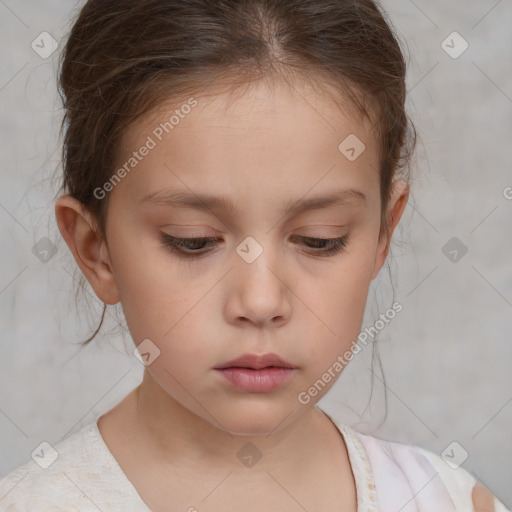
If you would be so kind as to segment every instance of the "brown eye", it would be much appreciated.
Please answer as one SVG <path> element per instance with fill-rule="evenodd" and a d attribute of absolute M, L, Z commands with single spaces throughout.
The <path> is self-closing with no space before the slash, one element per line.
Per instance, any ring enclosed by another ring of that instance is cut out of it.
<path fill-rule="evenodd" d="M 208 247 L 214 246 L 219 239 L 215 237 L 209 237 L 187 238 L 175 237 L 162 232 L 161 237 L 163 243 L 174 252 L 185 257 L 197 257 L 208 254 L 210 251 Z M 316 255 L 329 256 L 336 254 L 344 250 L 348 243 L 348 235 L 336 238 L 323 238 L 300 236 L 292 237 L 297 240 L 309 249 L 312 249 L 312 253 Z"/>
<path fill-rule="evenodd" d="M 344 236 L 336 238 L 320 238 L 300 236 L 296 236 L 295 238 L 303 241 L 303 245 L 307 247 L 316 250 L 313 252 L 328 256 L 336 254 L 342 251 L 347 246 L 348 240 L 348 235 L 344 235 Z"/>
<path fill-rule="evenodd" d="M 183 255 L 193 257 L 205 254 L 210 251 L 204 251 L 203 249 L 212 245 L 212 244 L 219 239 L 213 237 L 187 238 L 175 237 L 165 233 L 161 233 L 162 242 L 172 250 Z"/>

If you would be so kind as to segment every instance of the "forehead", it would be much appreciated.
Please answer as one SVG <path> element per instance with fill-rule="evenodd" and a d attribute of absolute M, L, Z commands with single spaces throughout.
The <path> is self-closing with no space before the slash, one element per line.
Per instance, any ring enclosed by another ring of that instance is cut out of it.
<path fill-rule="evenodd" d="M 206 90 L 176 99 L 172 98 L 162 101 L 148 113 L 138 120 L 125 131 L 124 141 L 134 143 L 140 136 L 150 132 L 161 123 L 168 122 L 175 112 L 172 133 L 177 136 L 181 132 L 194 132 L 209 131 L 213 126 L 225 130 L 218 136 L 231 135 L 229 131 L 239 132 L 245 130 L 257 133 L 284 131 L 307 137 L 313 131 L 331 131 L 336 138 L 349 130 L 357 131 L 367 144 L 371 144 L 373 136 L 372 130 L 374 123 L 361 115 L 351 101 L 342 93 L 326 83 L 321 90 L 315 83 L 301 82 L 290 83 L 283 80 L 270 83 L 264 79 L 237 88 L 219 85 L 211 86 Z M 191 109 L 189 105 L 193 99 L 195 104 Z M 211 139 L 215 138 L 215 133 L 209 133 Z M 301 126 L 296 123 L 303 120 Z"/>
<path fill-rule="evenodd" d="M 377 141 L 369 120 L 355 114 L 348 101 L 335 103 L 329 94 L 324 94 L 306 84 L 280 85 L 271 87 L 261 82 L 239 93 L 196 94 L 178 101 L 168 100 L 161 103 L 149 113 L 134 123 L 127 131 L 123 140 L 120 165 L 150 138 L 155 145 L 118 188 L 130 189 L 132 199 L 141 198 L 164 188 L 175 186 L 180 188 L 229 195 L 229 189 L 240 198 L 249 191 L 269 197 L 287 192 L 290 197 L 300 196 L 307 192 L 306 188 L 321 187 L 323 191 L 342 182 L 348 186 L 364 186 L 370 196 L 369 184 L 378 185 L 378 160 Z"/>

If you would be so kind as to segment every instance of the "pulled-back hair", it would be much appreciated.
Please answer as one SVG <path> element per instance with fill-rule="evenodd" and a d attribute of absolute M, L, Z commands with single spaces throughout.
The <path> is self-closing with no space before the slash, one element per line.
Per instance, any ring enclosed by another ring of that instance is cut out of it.
<path fill-rule="evenodd" d="M 122 137 L 131 123 L 164 100 L 182 101 L 193 94 L 201 95 L 211 83 L 226 90 L 239 91 L 258 80 L 308 81 L 339 104 L 370 119 L 378 142 L 381 204 L 381 229 L 387 229 L 386 211 L 395 175 L 406 173 L 416 142 L 416 131 L 405 111 L 406 89 L 405 81 L 406 65 L 398 42 L 378 2 L 370 0 L 90 0 L 85 3 L 73 25 L 61 57 L 59 87 L 64 106 L 63 133 L 63 181 L 61 189 L 81 202 L 95 218 L 100 236 L 105 234 L 108 197 L 99 200 L 93 191 L 108 181 L 114 173 Z M 100 324 L 86 343 L 92 340 L 101 327 L 106 309 L 105 304 Z"/>

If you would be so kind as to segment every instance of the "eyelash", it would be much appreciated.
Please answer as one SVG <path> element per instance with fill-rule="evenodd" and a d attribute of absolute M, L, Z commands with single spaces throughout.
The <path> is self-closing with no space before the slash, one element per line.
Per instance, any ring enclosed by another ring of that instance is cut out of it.
<path fill-rule="evenodd" d="M 215 242 L 217 238 L 213 237 L 187 238 L 174 237 L 162 231 L 161 235 L 163 244 L 184 258 L 198 258 L 209 253 L 211 251 L 205 251 L 199 252 L 196 250 L 191 250 L 194 252 L 188 252 L 180 248 L 185 244 L 199 244 Z M 295 235 L 294 238 L 309 242 L 313 244 L 330 244 L 329 248 L 318 248 L 317 246 L 318 251 L 313 251 L 313 255 L 318 256 L 332 256 L 345 250 L 348 243 L 348 234 L 341 237 L 328 239 L 303 236 L 299 236 Z M 316 249 L 311 246 L 305 245 L 311 249 Z"/>

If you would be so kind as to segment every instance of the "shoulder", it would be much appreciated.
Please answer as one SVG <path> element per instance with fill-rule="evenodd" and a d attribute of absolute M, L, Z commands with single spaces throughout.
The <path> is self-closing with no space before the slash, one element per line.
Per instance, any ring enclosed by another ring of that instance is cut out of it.
<path fill-rule="evenodd" d="M 438 454 L 414 445 L 381 439 L 376 437 L 349 429 L 365 449 L 370 464 L 374 481 L 376 495 L 379 501 L 380 509 L 387 510 L 397 506 L 402 512 L 422 510 L 455 511 L 474 511 L 474 488 L 478 485 L 477 481 L 468 471 L 454 464 L 450 464 Z M 495 512 L 507 512 L 507 508 L 496 498 L 492 496 Z"/>
<path fill-rule="evenodd" d="M 93 422 L 53 446 L 48 443 L 41 444 L 33 454 L 32 459 L 12 471 L 0 480 L 0 512 L 80 512 L 97 511 L 101 497 L 97 493 L 104 487 L 103 480 L 111 462 L 103 455 L 96 434 Z"/>

